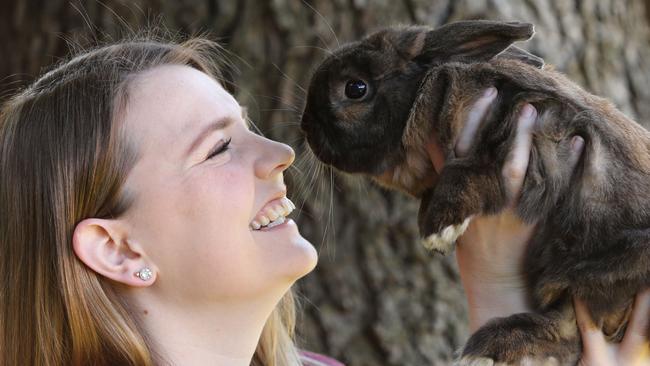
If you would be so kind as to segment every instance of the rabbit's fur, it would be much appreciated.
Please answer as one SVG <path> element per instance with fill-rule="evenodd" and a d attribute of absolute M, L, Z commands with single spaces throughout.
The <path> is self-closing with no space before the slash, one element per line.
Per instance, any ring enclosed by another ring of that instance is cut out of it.
<path fill-rule="evenodd" d="M 466 365 L 482 358 L 516 365 L 527 357 L 537 360 L 553 358 L 562 365 L 576 364 L 581 348 L 572 305 L 573 296 L 585 301 L 594 319 L 610 340 L 621 340 L 636 293 L 650 285 L 650 134 L 604 99 L 588 93 L 559 73 L 542 67 L 542 60 L 510 46 L 515 41 L 529 39 L 534 32 L 531 24 L 482 21 L 455 22 L 434 30 L 422 26 L 384 29 L 334 51 L 317 68 L 311 80 L 301 126 L 317 158 L 343 171 L 366 174 L 387 187 L 397 188 L 421 199 L 418 224 L 426 244 L 446 253 L 474 215 L 498 213 L 506 207 L 506 189 L 501 170 L 512 146 L 519 112 L 524 103 L 532 103 L 538 112 L 528 167 L 516 212 L 527 223 L 537 222 L 537 229 L 527 249 L 523 270 L 526 275 L 531 304 L 535 311 L 492 320 L 473 334 L 465 346 L 457 363 Z M 454 146 L 470 107 L 488 86 L 496 86 L 499 95 L 477 133 L 470 153 L 461 158 L 454 155 Z M 446 158 L 442 172 L 436 172 L 424 148 L 434 130 Z M 574 170 L 569 164 L 571 141 L 576 134 L 585 140 L 584 152 Z M 345 90 L 348 80 L 361 80 L 367 84 L 367 93 L 360 100 L 347 98 Z"/>

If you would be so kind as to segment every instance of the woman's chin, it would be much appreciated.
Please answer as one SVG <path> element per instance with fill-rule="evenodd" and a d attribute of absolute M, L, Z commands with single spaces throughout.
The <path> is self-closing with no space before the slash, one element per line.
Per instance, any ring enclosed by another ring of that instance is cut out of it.
<path fill-rule="evenodd" d="M 291 254 L 293 258 L 290 265 L 291 271 L 296 280 L 308 274 L 316 267 L 318 260 L 318 255 L 315 248 L 308 240 L 301 236 L 291 243 L 294 249 Z"/>
<path fill-rule="evenodd" d="M 296 223 L 292 219 L 288 219 L 282 224 L 268 229 L 258 230 L 252 232 L 253 237 L 257 244 L 263 248 L 272 251 L 268 254 L 274 258 L 273 262 L 279 264 L 287 275 L 295 280 L 311 272 L 316 266 L 318 259 L 318 254 L 313 244 L 303 237 L 298 230 Z"/>

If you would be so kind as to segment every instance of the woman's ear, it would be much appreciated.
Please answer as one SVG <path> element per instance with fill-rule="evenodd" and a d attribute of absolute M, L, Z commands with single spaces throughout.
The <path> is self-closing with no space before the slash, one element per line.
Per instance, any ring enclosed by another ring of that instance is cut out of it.
<path fill-rule="evenodd" d="M 149 263 L 141 248 L 129 243 L 126 238 L 125 233 L 120 222 L 118 220 L 90 218 L 79 222 L 75 228 L 72 239 L 74 252 L 81 261 L 96 272 L 114 281 L 133 287 L 143 287 L 151 285 L 155 280 L 157 272 L 153 263 Z M 151 277 L 145 280 L 146 276 L 142 278 L 136 276 L 144 268 L 149 268 L 152 272 Z"/>
<path fill-rule="evenodd" d="M 418 62 L 429 63 L 460 62 L 468 62 L 487 61 L 510 47 L 514 42 L 526 40 L 532 37 L 534 33 L 534 27 L 531 23 L 487 21 L 483 19 L 473 21 L 461 21 L 448 24 L 428 32 L 425 38 L 421 53 L 415 58 Z"/>

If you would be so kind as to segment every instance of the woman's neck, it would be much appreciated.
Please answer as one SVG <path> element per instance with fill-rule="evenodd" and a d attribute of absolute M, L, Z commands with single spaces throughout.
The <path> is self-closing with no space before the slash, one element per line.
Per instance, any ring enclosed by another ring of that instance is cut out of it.
<path fill-rule="evenodd" d="M 278 301 L 273 299 L 265 301 L 251 301 L 222 304 L 196 304 L 188 305 L 157 301 L 153 298 L 143 302 L 142 293 L 132 303 L 140 315 L 140 321 L 151 341 L 165 361 L 172 365 L 226 365 L 230 366 L 249 365 L 253 356 L 265 323 Z"/>

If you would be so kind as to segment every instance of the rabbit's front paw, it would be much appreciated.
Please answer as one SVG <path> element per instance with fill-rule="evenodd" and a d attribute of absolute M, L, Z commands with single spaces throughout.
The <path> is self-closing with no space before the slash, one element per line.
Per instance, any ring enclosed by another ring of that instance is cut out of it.
<path fill-rule="evenodd" d="M 462 235 L 468 227 L 471 217 L 467 217 L 461 224 L 447 226 L 439 232 L 425 237 L 422 242 L 424 247 L 429 250 L 434 250 L 444 255 L 448 254 L 453 248 L 456 239 Z"/>

